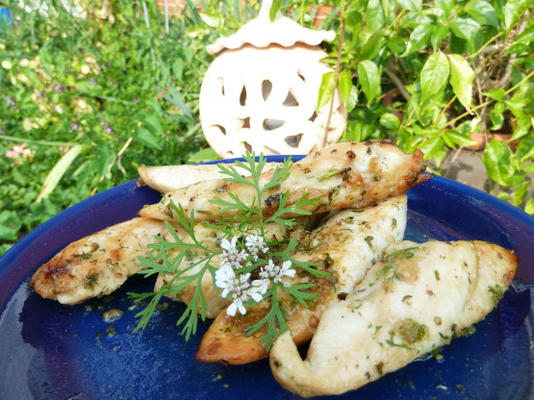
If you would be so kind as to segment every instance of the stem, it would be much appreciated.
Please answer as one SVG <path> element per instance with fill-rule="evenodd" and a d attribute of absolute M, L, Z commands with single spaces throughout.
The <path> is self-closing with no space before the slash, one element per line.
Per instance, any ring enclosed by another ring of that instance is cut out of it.
<path fill-rule="evenodd" d="M 456 95 L 454 95 L 440 112 L 436 118 L 436 119 L 433 120 L 431 128 L 434 128 L 435 123 L 440 119 L 445 112 L 450 106 L 454 101 L 456 99 Z"/>
<path fill-rule="evenodd" d="M 334 86 L 330 102 L 329 111 L 326 123 L 324 132 L 323 147 L 325 147 L 327 143 L 328 136 L 334 104 L 335 99 L 340 66 L 341 60 L 342 51 L 344 42 L 345 20 L 344 13 L 345 15 L 345 0 L 344 0 L 341 7 L 341 13 L 340 17 L 341 21 L 340 30 L 340 40 L 337 57 L 334 75 Z"/>
<path fill-rule="evenodd" d="M 477 110 L 490 104 L 496 100 L 491 99 L 473 108 L 472 108 L 470 112 L 466 112 L 460 115 L 447 123 L 445 126 L 448 126 L 452 124 L 466 116 Z M 505 94 L 507 94 L 514 90 L 519 86 L 526 80 L 533 76 L 534 76 L 534 71 L 532 71 L 528 74 L 524 78 L 511 88 L 506 91 Z"/>
<path fill-rule="evenodd" d="M 472 54 L 467 56 L 466 58 L 471 58 L 476 56 L 481 53 L 484 53 L 488 51 L 487 47 L 494 41 L 501 36 L 504 32 L 502 32 L 502 31 L 495 35 L 491 38 L 485 43 L 483 45 L 479 50 Z M 490 52 L 499 49 L 491 49 Z"/>
<path fill-rule="evenodd" d="M 393 82 L 400 92 L 407 102 L 408 101 L 409 101 L 411 96 L 400 79 L 395 73 L 393 70 L 392 71 L 388 65 L 384 70 L 384 71 Z"/>
<path fill-rule="evenodd" d="M 504 73 L 502 77 L 497 84 L 497 87 L 503 88 L 507 87 L 510 81 L 512 72 L 513 64 L 516 58 L 516 53 L 512 53 L 510 57 Z M 516 31 L 516 37 L 521 34 L 524 30 L 528 21 L 529 20 L 523 20 L 519 25 Z"/>
<path fill-rule="evenodd" d="M 20 142 L 38 145 L 53 146 L 68 146 L 70 147 L 78 144 L 71 142 L 44 141 L 46 140 L 33 140 L 31 139 L 14 137 L 6 135 L 0 135 L 0 140 L 3 140 L 13 142 Z"/>

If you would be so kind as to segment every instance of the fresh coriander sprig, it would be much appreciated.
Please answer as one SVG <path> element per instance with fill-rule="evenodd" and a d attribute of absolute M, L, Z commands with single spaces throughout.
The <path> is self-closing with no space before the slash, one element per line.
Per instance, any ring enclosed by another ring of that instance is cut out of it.
<path fill-rule="evenodd" d="M 203 294 L 201 282 L 206 272 L 211 273 L 213 281 L 217 268 L 211 264 L 211 259 L 222 251 L 211 249 L 200 242 L 196 236 L 194 226 L 194 210 L 187 219 L 182 206 L 172 204 L 174 218 L 187 234 L 192 242 L 186 242 L 182 240 L 173 226 L 167 222 L 164 222 L 172 240 L 166 240 L 158 236 L 156 238 L 156 243 L 149 245 L 150 251 L 147 257 L 139 257 L 139 265 L 143 268 L 138 272 L 146 277 L 161 273 L 171 274 L 173 278 L 154 293 L 137 294 L 129 293 L 133 298 L 145 300 L 152 297 L 146 308 L 136 314 L 136 318 L 140 318 L 138 324 L 134 331 L 145 328 L 154 313 L 159 302 L 163 296 L 177 294 L 187 287 L 194 287 L 193 296 L 182 315 L 177 322 L 177 327 L 185 322 L 182 332 L 188 341 L 191 334 L 195 334 L 198 322 L 198 312 L 200 308 L 200 319 L 205 320 L 207 308 L 207 303 Z M 186 268 L 182 266 L 184 260 L 194 251 L 201 253 L 202 257 L 194 259 Z M 191 274 L 187 274 L 192 270 L 201 264 L 201 269 Z M 178 251 L 176 256 L 169 258 L 169 254 Z"/>
<path fill-rule="evenodd" d="M 288 215 L 311 215 L 304 207 L 317 204 L 318 199 L 305 195 L 288 206 L 289 191 L 275 192 L 289 176 L 292 163 L 289 159 L 266 174 L 262 174 L 267 161 L 261 154 L 257 161 L 253 155 L 246 154 L 243 161 L 229 166 L 219 165 L 220 172 L 228 177 L 224 181 L 248 185 L 255 195 L 251 204 L 243 203 L 237 194 L 229 192 L 224 199 L 218 196 L 209 201 L 222 207 L 219 212 L 236 211 L 240 218 L 222 219 L 196 225 L 193 211 L 188 218 L 181 206 L 172 204 L 174 219 L 184 232 L 178 232 L 171 224 L 166 223 L 169 234 L 169 240 L 158 237 L 146 258 L 140 258 L 141 274 L 149 276 L 159 273 L 166 274 L 172 278 L 154 293 L 135 295 L 139 299 L 151 299 L 146 308 L 136 315 L 139 319 L 137 330 L 145 327 L 156 309 L 158 303 L 164 295 L 176 295 L 186 288 L 193 288 L 193 295 L 176 325 L 183 325 L 182 332 L 187 338 L 196 332 L 198 317 L 205 318 L 208 304 L 202 291 L 202 281 L 206 273 L 211 275 L 213 290 L 228 301 L 227 315 L 246 314 L 248 308 L 263 300 L 271 305 L 266 315 L 248 329 L 249 335 L 261 329 L 265 332 L 260 342 L 269 350 L 274 339 L 288 328 L 284 310 L 279 297 L 284 292 L 302 306 L 307 307 L 318 295 L 309 291 L 315 286 L 312 282 L 294 283 L 299 269 L 315 277 L 324 277 L 330 274 L 317 268 L 320 264 L 299 260 L 293 257 L 298 247 L 298 241 L 292 237 L 286 237 L 288 232 L 296 226 L 296 221 Z M 222 235 L 216 235 L 220 240 L 214 248 L 198 239 L 195 231 L 199 226 L 219 231 Z M 271 208 L 269 215 L 264 215 L 262 201 Z M 273 232 L 274 227 L 278 227 L 284 237 L 279 239 Z M 249 177 L 242 176 L 239 170 L 248 172 Z M 194 258 L 183 264 L 192 254 Z"/>

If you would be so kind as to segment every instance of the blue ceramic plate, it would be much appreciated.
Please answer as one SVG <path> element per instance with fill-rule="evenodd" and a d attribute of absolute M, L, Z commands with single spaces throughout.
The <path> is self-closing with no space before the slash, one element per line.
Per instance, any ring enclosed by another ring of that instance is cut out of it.
<path fill-rule="evenodd" d="M 295 399 L 294 395 L 285 391 L 273 380 L 267 361 L 239 367 L 208 364 L 195 361 L 194 354 L 208 323 L 200 324 L 198 335 L 186 344 L 174 324 L 183 309 L 181 304 L 173 303 L 158 313 L 144 332 L 131 334 L 136 322 L 127 291 L 149 291 L 153 283 L 135 276 L 122 288 L 111 296 L 70 307 L 40 298 L 29 289 L 28 282 L 34 270 L 69 243 L 105 227 L 133 217 L 143 204 L 158 202 L 159 194 L 147 188 L 137 188 L 133 181 L 106 191 L 64 211 L 25 237 L 0 259 L 0 399 L 147 399 L 151 398 L 210 399 Z M 508 204 L 477 190 L 443 178 L 437 177 L 409 191 L 409 213 L 407 239 L 422 241 L 432 238 L 443 240 L 466 239 L 486 240 L 514 250 L 521 261 L 516 280 L 499 305 L 486 319 L 478 324 L 475 335 L 458 339 L 442 350 L 443 362 L 432 359 L 415 362 L 396 372 L 336 399 L 534 399 L 533 376 L 533 317 L 529 287 L 534 280 L 534 219 Z M 112 308 L 124 310 L 124 316 L 112 324 L 103 322 L 101 313 Z"/>

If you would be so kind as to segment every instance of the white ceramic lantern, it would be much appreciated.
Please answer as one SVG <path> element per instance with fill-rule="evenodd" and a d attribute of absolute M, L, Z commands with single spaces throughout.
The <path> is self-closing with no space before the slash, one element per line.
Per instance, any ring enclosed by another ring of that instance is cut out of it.
<path fill-rule="evenodd" d="M 267 154 L 306 154 L 315 146 L 322 147 L 337 141 L 343 132 L 346 121 L 346 113 L 338 91 L 334 97 L 334 105 L 328 130 L 326 128 L 330 103 L 317 111 L 318 92 L 323 73 L 332 70 L 320 60 L 327 55 L 318 45 L 323 41 L 332 41 L 335 37 L 335 31 L 316 31 L 302 27 L 292 20 L 278 15 L 274 22 L 270 22 L 269 11 L 272 1 L 264 1 L 259 16 L 246 24 L 236 34 L 221 38 L 206 48 L 209 54 L 219 54 L 207 71 L 200 91 L 200 115 L 203 132 L 210 146 L 222 157 L 234 157 L 243 155 L 246 151 Z"/>

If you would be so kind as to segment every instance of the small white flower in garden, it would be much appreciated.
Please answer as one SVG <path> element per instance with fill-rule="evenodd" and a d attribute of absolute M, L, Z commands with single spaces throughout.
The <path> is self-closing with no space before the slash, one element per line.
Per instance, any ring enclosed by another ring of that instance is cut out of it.
<path fill-rule="evenodd" d="M 24 67 L 28 67 L 30 63 L 29 64 L 29 60 L 24 58 L 25 59 L 21 59 L 20 63 L 19 61 L 19 66 Z"/>
<path fill-rule="evenodd" d="M 2 61 L 1 65 L 4 69 L 8 70 L 12 68 L 12 63 L 10 61 L 6 60 L 5 60 L 3 61 Z"/>
<path fill-rule="evenodd" d="M 30 61 L 29 65 L 31 69 L 35 69 L 40 63 L 40 59 L 38 55 L 37 57 L 36 57 Z"/>
<path fill-rule="evenodd" d="M 264 253 L 264 254 L 268 251 L 268 247 L 265 245 L 263 237 L 262 237 L 258 235 L 250 235 L 246 237 L 246 241 L 245 245 L 247 249 L 251 254 L 255 262 L 256 261 L 258 260 L 258 252 L 260 251 Z"/>
<path fill-rule="evenodd" d="M 90 73 L 91 71 L 89 66 L 87 65 L 83 65 L 81 68 L 81 73 L 84 75 L 86 75 Z"/>
<path fill-rule="evenodd" d="M 242 267 L 241 262 L 246 259 L 246 255 L 243 250 L 239 251 L 237 248 L 237 244 L 238 236 L 233 236 L 230 242 L 225 238 L 222 240 L 220 245 L 223 250 L 222 255 L 223 265 L 227 264 L 234 268 L 238 269 Z"/>
<path fill-rule="evenodd" d="M 25 118 L 23 121 L 22 125 L 24 130 L 26 131 L 30 131 L 32 128 L 32 122 L 30 118 Z"/>
<path fill-rule="evenodd" d="M 29 78 L 25 75 L 21 73 L 17 75 L 17 79 L 21 82 L 26 84 L 29 83 Z"/>

